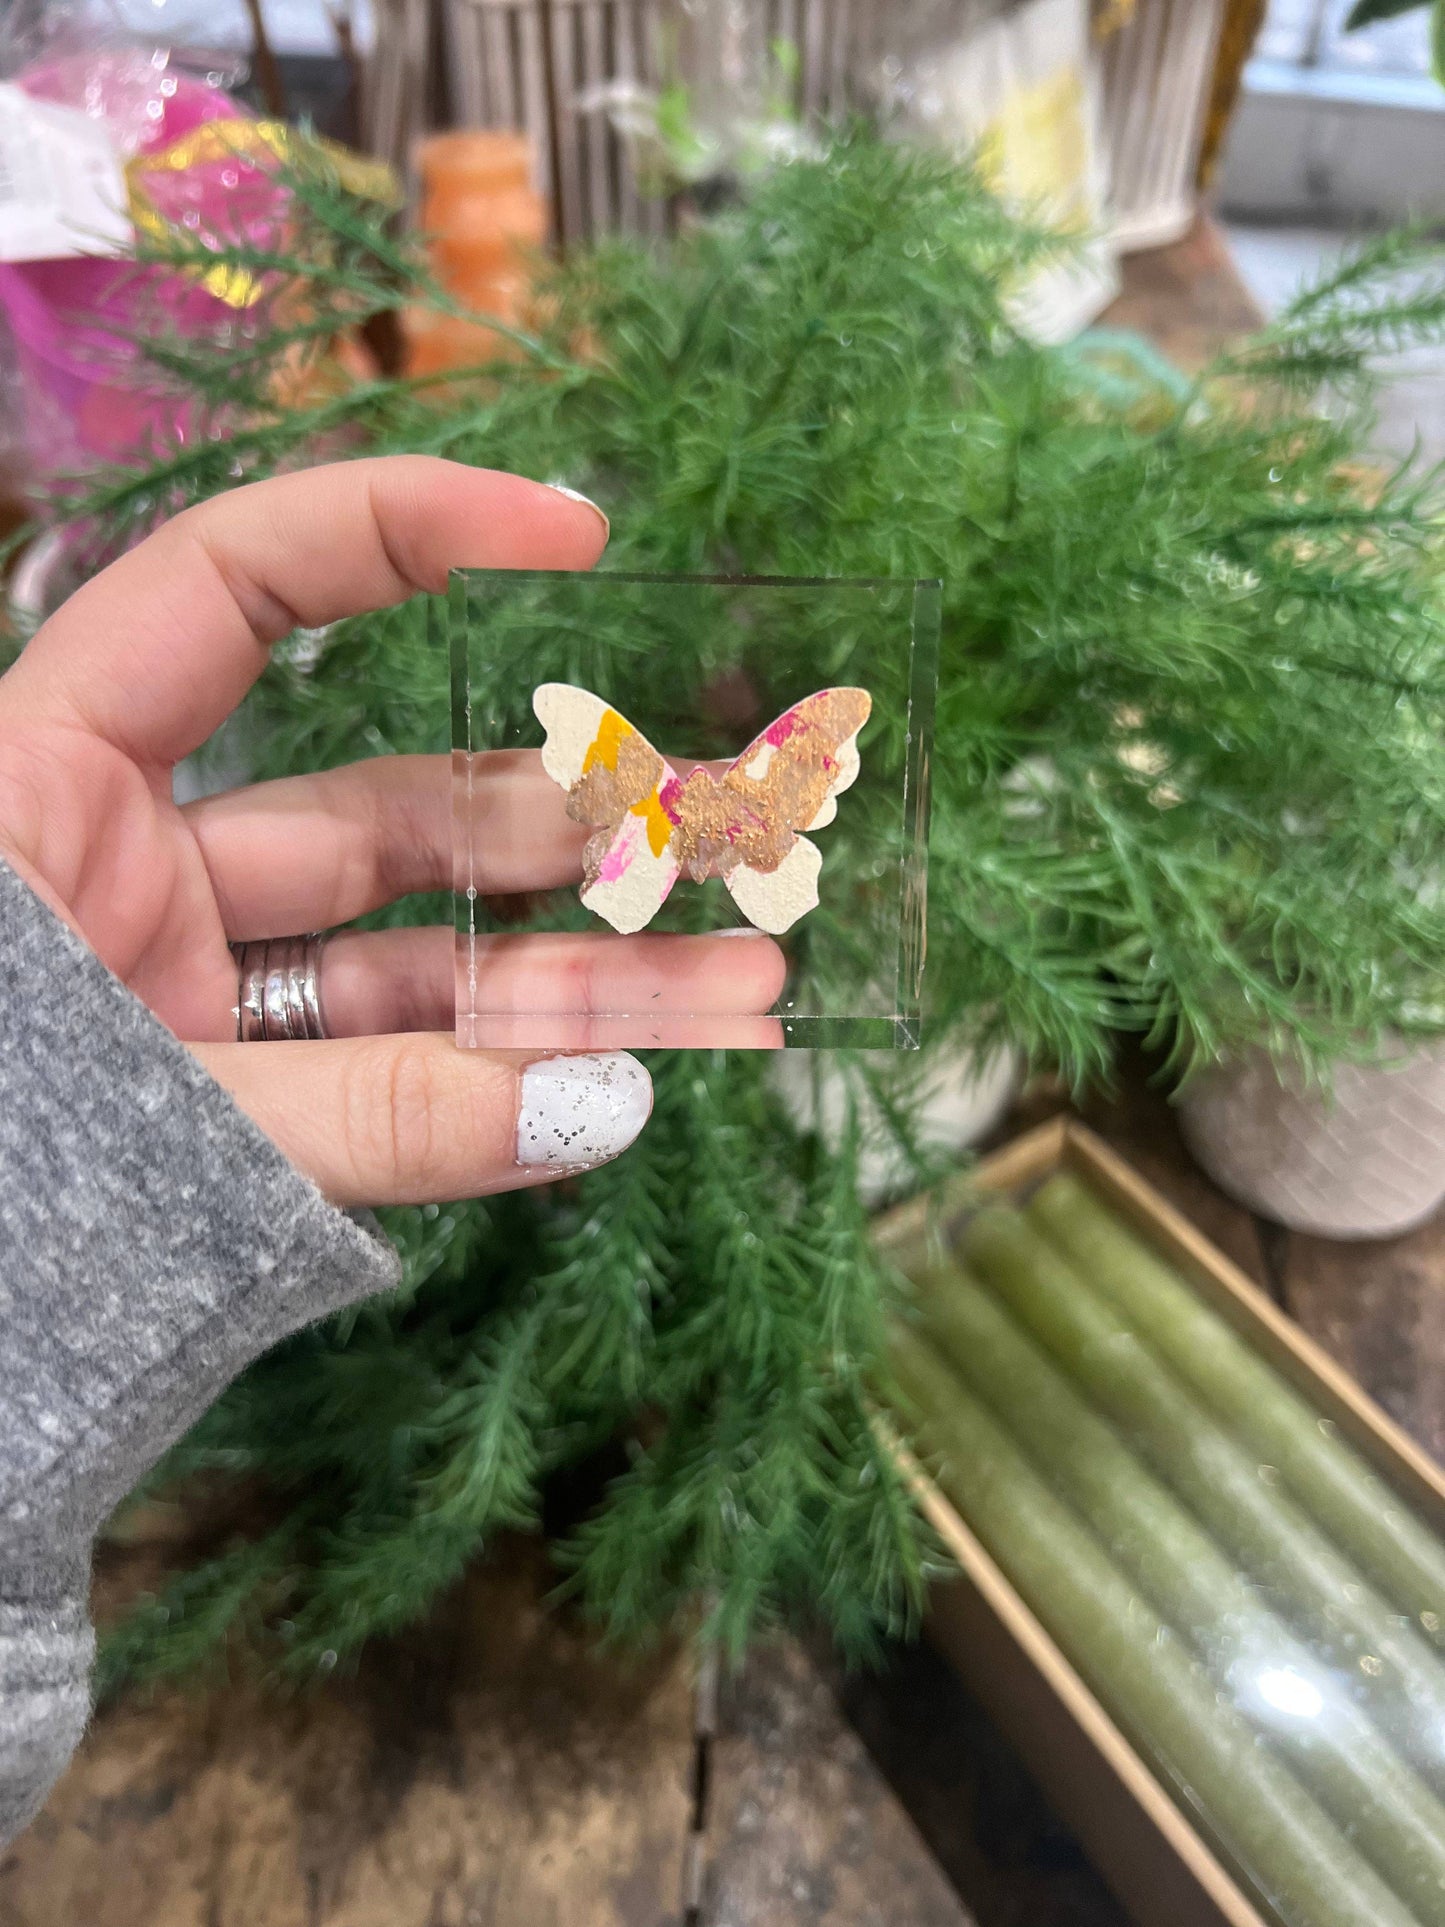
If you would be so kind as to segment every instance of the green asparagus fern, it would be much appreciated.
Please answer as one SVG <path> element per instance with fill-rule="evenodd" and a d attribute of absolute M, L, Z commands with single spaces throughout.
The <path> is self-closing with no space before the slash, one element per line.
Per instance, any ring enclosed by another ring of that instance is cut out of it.
<path fill-rule="evenodd" d="M 1147 381 L 1123 404 L 1082 353 L 1031 345 L 1006 320 L 1006 293 L 1059 243 L 1008 215 L 963 167 L 855 135 L 762 181 L 751 200 L 658 253 L 610 243 L 556 276 L 549 326 L 489 368 L 447 383 L 325 384 L 327 329 L 398 309 L 418 271 L 381 217 L 323 179 L 308 182 L 294 251 L 251 262 L 276 278 L 243 344 L 156 343 L 155 378 L 181 385 L 214 436 L 59 488 L 49 512 L 114 546 L 158 514 L 305 459 L 421 450 L 573 484 L 606 506 L 618 569 L 940 576 L 946 584 L 930 878 L 931 1039 L 1013 1045 L 1076 1080 L 1105 1075 L 1120 1031 L 1150 1031 L 1182 1067 L 1256 1041 L 1320 1061 L 1442 1023 L 1445 649 L 1436 591 L 1435 478 L 1403 470 L 1360 479 L 1376 352 L 1441 333 L 1445 307 L 1436 254 L 1420 235 L 1374 245 L 1192 384 Z M 166 1608 L 131 1621 L 112 1648 L 133 1672 L 162 1672 L 240 1623 L 282 1666 L 312 1672 L 420 1611 L 499 1525 L 536 1522 L 546 1475 L 607 1439 L 628 1440 L 629 1466 L 560 1553 L 570 1584 L 613 1633 L 633 1636 L 695 1609 L 735 1649 L 755 1626 L 812 1607 L 856 1650 L 914 1613 L 929 1556 L 898 1475 L 870 1431 L 866 1393 L 886 1292 L 856 1199 L 856 1132 L 833 1154 L 791 1124 L 759 1059 L 683 1054 L 655 1061 L 658 1117 L 620 1163 L 557 1189 L 387 1218 L 408 1262 L 405 1291 L 282 1345 L 225 1396 L 171 1462 L 260 1478 L 296 1521 L 281 1575 L 270 1537 L 184 1578 Z M 446 745 L 447 685 L 416 607 L 339 624 L 313 661 L 279 656 L 253 703 L 258 776 Z M 297 367 L 317 378 L 313 400 L 295 399 Z M 858 1086 L 879 1067 L 841 1058 Z"/>

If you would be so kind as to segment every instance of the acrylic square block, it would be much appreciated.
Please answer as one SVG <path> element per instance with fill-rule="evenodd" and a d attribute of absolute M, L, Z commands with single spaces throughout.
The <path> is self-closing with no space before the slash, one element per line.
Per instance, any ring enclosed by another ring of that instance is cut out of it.
<path fill-rule="evenodd" d="M 724 578 L 458 570 L 431 613 L 451 661 L 457 1041 L 465 1047 L 598 1048 L 918 1047 L 923 1011 L 929 769 L 937 677 L 940 592 L 937 582 L 881 579 Z"/>

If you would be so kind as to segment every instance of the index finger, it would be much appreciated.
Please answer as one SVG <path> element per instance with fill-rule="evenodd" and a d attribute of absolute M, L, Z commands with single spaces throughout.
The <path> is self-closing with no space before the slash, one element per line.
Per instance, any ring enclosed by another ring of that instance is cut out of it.
<path fill-rule="evenodd" d="M 265 667 L 271 646 L 298 626 L 312 627 L 398 602 L 418 591 L 441 591 L 451 567 L 590 569 L 606 544 L 606 518 L 583 498 L 519 477 L 419 455 L 357 460 L 262 481 L 186 510 L 84 586 L 41 627 L 11 674 L 9 696 L 43 721 L 77 721 L 143 765 L 170 765 L 200 745 L 233 710 Z"/>

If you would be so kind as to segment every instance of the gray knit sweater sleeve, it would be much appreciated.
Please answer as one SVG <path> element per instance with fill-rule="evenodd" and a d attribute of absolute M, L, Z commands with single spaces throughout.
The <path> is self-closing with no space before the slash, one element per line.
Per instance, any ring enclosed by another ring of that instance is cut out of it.
<path fill-rule="evenodd" d="M 92 1540 L 116 1502 L 240 1369 L 273 1342 L 342 1304 L 396 1283 L 396 1256 L 377 1236 L 323 1200 L 186 1050 L 0 862 L 0 1843 L 31 1817 L 86 1727 L 93 1637 L 85 1610 Z"/>

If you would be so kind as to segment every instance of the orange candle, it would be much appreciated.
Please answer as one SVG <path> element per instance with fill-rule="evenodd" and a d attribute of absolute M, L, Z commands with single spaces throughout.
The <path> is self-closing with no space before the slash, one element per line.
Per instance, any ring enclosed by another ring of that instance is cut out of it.
<path fill-rule="evenodd" d="M 460 368 L 478 366 L 513 356 L 517 352 L 510 340 L 482 322 L 420 310 L 408 311 L 402 320 L 407 347 L 406 364 L 409 375 L 428 376 Z"/>
<path fill-rule="evenodd" d="M 511 346 L 484 318 L 525 327 L 532 300 L 528 258 L 545 244 L 549 225 L 548 205 L 531 185 L 533 150 L 527 135 L 514 130 L 460 128 L 423 141 L 417 154 L 424 188 L 421 217 L 436 278 L 456 300 L 477 312 L 477 321 L 414 313 L 407 317 L 408 368 L 414 374 L 430 374 L 507 355 Z"/>
<path fill-rule="evenodd" d="M 532 185 L 532 144 L 527 134 L 511 129 L 458 129 L 428 137 L 418 148 L 418 162 L 427 197 L 442 200 L 461 194 L 504 192 Z"/>
<path fill-rule="evenodd" d="M 468 193 L 447 203 L 446 219 L 428 223 L 431 234 L 430 251 L 439 277 L 454 293 L 463 294 L 463 285 L 503 270 L 513 270 L 546 241 L 549 214 L 541 197 L 530 189 L 513 189 L 495 194 Z"/>

